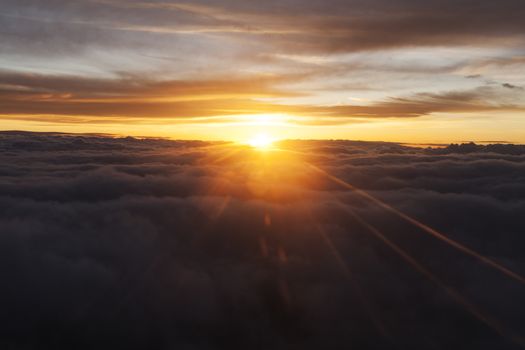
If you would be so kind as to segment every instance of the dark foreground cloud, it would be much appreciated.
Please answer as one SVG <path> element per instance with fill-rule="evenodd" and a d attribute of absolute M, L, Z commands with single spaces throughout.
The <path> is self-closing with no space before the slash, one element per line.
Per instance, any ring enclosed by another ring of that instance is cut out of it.
<path fill-rule="evenodd" d="M 525 294 L 524 285 L 463 254 L 341 186 L 311 166 L 315 166 L 362 189 L 518 273 L 525 274 L 523 219 L 525 208 L 525 148 L 512 145 L 455 145 L 439 149 L 416 149 L 396 144 L 340 141 L 293 141 L 280 143 L 280 151 L 265 153 L 230 144 L 112 137 L 101 135 L 34 134 L 14 132 L 0 134 L 0 281 L 0 344 L 6 349 L 103 349 L 126 348 L 170 349 L 305 349 L 390 348 L 507 349 L 519 348 L 520 336 L 524 336 Z M 434 284 L 369 230 L 372 225 L 441 281 Z M 443 287 L 454 288 L 464 299 L 453 298 Z"/>

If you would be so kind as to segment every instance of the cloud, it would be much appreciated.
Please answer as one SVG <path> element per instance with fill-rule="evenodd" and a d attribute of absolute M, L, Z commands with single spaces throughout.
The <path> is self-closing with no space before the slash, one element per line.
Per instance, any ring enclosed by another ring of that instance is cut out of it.
<path fill-rule="evenodd" d="M 306 164 L 311 163 L 393 205 L 397 208 L 520 273 L 525 273 L 521 215 L 525 207 L 525 152 L 521 145 L 457 145 L 436 149 L 418 149 L 397 144 L 342 141 L 286 141 L 278 145 L 283 151 L 269 154 L 230 144 L 152 139 L 117 138 L 101 135 L 36 134 L 20 132 L 0 133 L 0 189 L 0 276 L 4 286 L 0 291 L 0 344 L 8 348 L 203 348 L 342 348 L 351 344 L 365 348 L 409 348 L 436 347 L 486 349 L 512 349 L 511 332 L 520 333 L 525 307 L 522 286 L 411 226 L 350 191 L 346 191 Z M 503 336 L 467 312 L 441 289 L 402 261 L 398 255 L 368 232 L 354 215 L 374 225 L 443 280 L 500 323 L 505 330 Z"/>
<path fill-rule="evenodd" d="M 283 97 L 299 96 L 299 93 L 289 92 L 279 88 L 279 84 L 301 79 L 301 76 L 292 74 L 280 76 L 268 75 L 231 77 L 227 78 L 223 77 L 207 80 L 152 80 L 144 77 L 124 75 L 116 79 L 102 79 L 73 76 L 60 76 L 3 72 L 0 76 L 0 104 L 4 114 L 26 114 L 28 119 L 34 114 L 51 116 L 52 121 L 61 122 L 57 115 L 68 116 L 67 121 L 85 122 L 85 116 L 94 116 L 114 122 L 114 117 L 120 117 L 122 122 L 129 118 L 184 118 L 244 114 L 257 110 L 257 106 L 262 104 L 254 100 L 258 98 Z"/>
<path fill-rule="evenodd" d="M 274 1 L 248 4 L 244 1 L 185 1 L 181 2 L 143 1 L 24 1 L 4 0 L 0 17 L 0 108 L 4 119 L 33 122 L 68 124 L 142 123 L 155 118 L 172 119 L 214 117 L 254 113 L 280 113 L 308 117 L 296 123 L 303 125 L 330 125 L 355 123 L 364 118 L 410 117 L 440 113 L 504 112 L 521 111 L 519 95 L 512 104 L 506 96 L 513 86 L 523 86 L 518 70 L 524 59 L 521 50 L 524 34 L 521 18 L 525 14 L 521 0 L 505 0 L 497 3 L 482 1 L 473 6 L 469 1 L 426 1 L 422 3 L 409 0 L 339 1 Z M 451 91 L 466 92 L 476 89 L 476 80 L 457 79 L 457 74 L 500 82 L 501 89 L 494 89 L 489 102 L 464 103 L 436 97 Z M 346 91 L 369 101 L 366 105 L 347 105 Z M 426 92 L 433 93 L 433 97 L 423 96 Z"/>
<path fill-rule="evenodd" d="M 61 1 L 52 1 L 43 5 L 39 2 L 29 1 L 23 3 L 11 1 L 6 1 L 4 13 L 14 16 L 21 11 L 31 18 L 39 19 L 47 28 L 58 23 L 69 28 L 82 27 L 86 30 L 102 30 L 114 34 L 114 30 L 150 33 L 215 33 L 225 35 L 247 35 L 270 42 L 283 51 L 331 52 L 336 51 L 344 52 L 412 46 L 462 45 L 494 43 L 503 38 L 524 39 L 520 16 L 524 10 L 520 0 L 506 0 L 494 4 L 485 0 L 473 7 L 468 1 L 428 1 L 421 3 L 405 0 L 389 2 L 383 0 L 371 1 L 305 1 L 268 2 L 257 4 L 248 4 L 238 1 L 224 1 L 220 3 L 205 1 L 194 1 L 173 3 L 167 2 L 147 1 L 130 3 L 122 1 L 76 1 L 72 3 Z M 53 40 L 53 31 L 21 31 L 19 27 L 8 26 L 9 32 L 26 35 L 33 42 L 44 39 L 59 44 Z M 88 37 L 78 32 L 70 37 L 73 45 L 75 37 L 88 38 L 94 44 L 105 41 L 104 37 Z M 62 34 L 67 36 L 75 32 Z"/>
<path fill-rule="evenodd" d="M 523 89 L 522 87 L 507 83 L 503 83 L 502 86 L 509 89 L 518 89 L 522 90 Z"/>
<path fill-rule="evenodd" d="M 308 93 L 295 92 L 285 85 L 310 79 L 313 73 L 294 73 L 279 75 L 241 75 L 236 77 L 195 80 L 161 80 L 123 74 L 117 79 L 88 78 L 79 76 L 47 75 L 10 72 L 1 72 L 0 77 L 0 103 L 3 119 L 47 121 L 55 123 L 111 124 L 141 123 L 158 119 L 170 119 L 174 122 L 186 123 L 235 122 L 230 116 L 247 114 L 282 113 L 297 117 L 287 119 L 290 124 L 311 125 L 335 125 L 359 122 L 359 118 L 410 118 L 439 113 L 454 113 L 496 111 L 522 111 L 524 107 L 519 102 L 519 87 L 505 83 L 498 87 L 484 85 L 473 89 L 430 93 L 417 93 L 403 97 L 392 97 L 366 104 L 323 105 L 278 103 L 278 99 L 301 97 L 308 97 Z"/>

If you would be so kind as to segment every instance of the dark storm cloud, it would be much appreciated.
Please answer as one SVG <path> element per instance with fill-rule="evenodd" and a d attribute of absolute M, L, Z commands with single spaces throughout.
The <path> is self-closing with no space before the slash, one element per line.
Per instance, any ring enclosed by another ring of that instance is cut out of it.
<path fill-rule="evenodd" d="M 417 149 L 396 144 L 340 141 L 290 141 L 279 144 L 283 150 L 272 156 L 229 144 L 110 137 L 98 135 L 37 134 L 13 132 L 0 134 L 0 280 L 4 281 L 0 294 L 0 345 L 15 349 L 50 348 L 102 349 L 109 348 L 191 349 L 244 348 L 278 349 L 303 348 L 432 348 L 513 349 L 512 334 L 523 334 L 525 302 L 522 285 L 463 255 L 332 182 L 305 164 L 314 164 L 383 200 L 518 272 L 525 273 L 521 216 L 525 209 L 525 151 L 523 146 L 466 144 L 437 149 Z M 431 284 L 367 231 L 353 215 L 375 225 L 422 263 L 501 323 L 505 331 L 503 336 L 473 317 L 435 285 Z"/>

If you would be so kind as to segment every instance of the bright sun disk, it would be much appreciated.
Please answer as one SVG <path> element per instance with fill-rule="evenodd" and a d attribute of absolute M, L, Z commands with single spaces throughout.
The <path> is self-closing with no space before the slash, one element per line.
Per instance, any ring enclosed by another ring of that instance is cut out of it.
<path fill-rule="evenodd" d="M 264 149 L 271 147 L 273 140 L 268 135 L 264 134 L 258 134 L 249 141 L 249 145 L 255 148 Z"/>

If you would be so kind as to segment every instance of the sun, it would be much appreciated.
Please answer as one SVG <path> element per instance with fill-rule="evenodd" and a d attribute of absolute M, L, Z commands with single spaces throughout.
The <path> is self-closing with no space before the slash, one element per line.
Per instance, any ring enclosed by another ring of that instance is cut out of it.
<path fill-rule="evenodd" d="M 251 139 L 249 140 L 248 144 L 253 147 L 259 149 L 267 149 L 271 148 L 272 145 L 274 140 L 266 134 L 261 133 L 256 135 Z"/>

